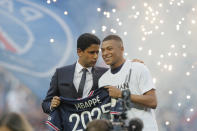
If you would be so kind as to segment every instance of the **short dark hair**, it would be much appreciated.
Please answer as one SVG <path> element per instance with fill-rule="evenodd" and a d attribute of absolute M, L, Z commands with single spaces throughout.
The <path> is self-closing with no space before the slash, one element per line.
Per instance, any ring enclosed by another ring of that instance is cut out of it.
<path fill-rule="evenodd" d="M 94 120 L 88 123 L 87 126 L 86 131 L 110 131 L 114 128 L 113 127 L 112 123 L 108 120 L 103 120 L 97 119 L 95 120 Z"/>
<path fill-rule="evenodd" d="M 29 122 L 28 121 L 22 114 L 11 112 L 7 113 L 6 113 L 1 116 L 0 121 L 0 126 L 5 126 L 12 131 L 33 131 L 33 129 Z"/>
<path fill-rule="evenodd" d="M 122 39 L 117 35 L 110 35 L 106 36 L 103 40 L 103 42 L 106 41 L 111 40 L 115 40 L 120 42 L 123 43 Z"/>
<path fill-rule="evenodd" d="M 77 48 L 81 49 L 83 51 L 89 47 L 93 44 L 100 45 L 100 40 L 96 35 L 89 33 L 85 33 L 81 35 L 80 35 L 77 41 Z"/>

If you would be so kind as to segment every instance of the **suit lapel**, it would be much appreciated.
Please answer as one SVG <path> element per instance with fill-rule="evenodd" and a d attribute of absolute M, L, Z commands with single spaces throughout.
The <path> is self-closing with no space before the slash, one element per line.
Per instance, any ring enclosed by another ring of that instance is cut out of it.
<path fill-rule="evenodd" d="M 98 83 L 98 77 L 97 72 L 94 66 L 92 69 L 93 85 L 91 91 L 96 89 L 98 86 L 97 87 Z"/>
<path fill-rule="evenodd" d="M 77 91 L 75 87 L 73 82 L 74 76 L 75 71 L 76 63 L 74 64 L 73 65 L 70 71 L 70 77 L 71 75 L 70 79 L 71 77 L 72 89 L 73 90 L 75 97 L 77 95 Z M 76 95 L 75 96 L 75 94 L 76 94 Z"/>

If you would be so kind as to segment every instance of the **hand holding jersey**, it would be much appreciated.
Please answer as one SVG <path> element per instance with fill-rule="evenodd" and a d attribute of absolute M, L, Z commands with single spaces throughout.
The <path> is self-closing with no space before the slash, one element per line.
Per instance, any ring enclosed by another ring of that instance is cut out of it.
<path fill-rule="evenodd" d="M 103 88 L 100 88 L 90 93 L 89 97 L 87 97 L 83 99 L 78 100 L 69 98 L 60 97 L 61 103 L 56 109 L 51 112 L 47 122 L 45 123 L 48 124 L 53 129 L 57 131 L 61 130 L 62 131 L 74 131 L 79 130 L 81 131 L 85 129 L 88 122 L 93 120 L 95 119 L 99 119 L 101 118 L 103 114 L 110 112 L 111 102 L 111 98 L 108 94 L 107 90 Z"/>
<path fill-rule="evenodd" d="M 56 96 L 55 95 L 51 101 L 50 109 L 53 109 L 59 106 L 60 104 L 60 97 Z"/>
<path fill-rule="evenodd" d="M 120 89 L 119 89 L 114 86 L 105 86 L 104 88 L 108 89 L 109 95 L 110 96 L 114 98 L 121 98 L 122 97 L 122 93 Z"/>

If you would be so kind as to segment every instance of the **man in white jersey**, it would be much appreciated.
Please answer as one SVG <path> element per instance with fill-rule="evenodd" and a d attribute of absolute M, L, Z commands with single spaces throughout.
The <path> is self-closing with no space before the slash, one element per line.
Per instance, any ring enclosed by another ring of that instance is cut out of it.
<path fill-rule="evenodd" d="M 122 90 L 129 89 L 130 91 L 130 99 L 133 104 L 132 108 L 127 112 L 127 115 L 128 119 L 136 118 L 137 117 L 141 119 L 143 121 L 144 125 L 143 131 L 157 131 L 158 129 L 155 117 L 154 110 L 157 106 L 157 100 L 155 91 L 155 87 L 152 81 L 152 78 L 148 69 L 144 64 L 133 62 L 126 60 L 123 56 L 124 50 L 123 43 L 120 37 L 116 35 L 110 35 L 106 37 L 105 37 L 103 41 L 101 49 L 102 51 L 102 56 L 106 64 L 110 66 L 110 68 L 107 72 L 102 75 L 99 81 L 99 87 L 103 87 L 103 86 L 108 89 L 109 93 L 109 95 L 113 98 L 121 98 L 122 96 Z"/>

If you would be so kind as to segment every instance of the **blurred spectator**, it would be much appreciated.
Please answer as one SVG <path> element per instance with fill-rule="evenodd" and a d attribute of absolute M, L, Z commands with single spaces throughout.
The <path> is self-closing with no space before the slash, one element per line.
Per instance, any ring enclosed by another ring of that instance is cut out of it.
<path fill-rule="evenodd" d="M 106 120 L 94 120 L 90 122 L 87 124 L 87 127 L 86 131 L 109 131 L 113 129 L 113 127 L 110 121 Z"/>
<path fill-rule="evenodd" d="M 24 116 L 20 114 L 16 113 L 6 113 L 8 114 L 3 114 L 5 115 L 1 116 L 0 121 L 0 131 L 33 131 L 33 128 L 32 127 Z"/>
<path fill-rule="evenodd" d="M 16 112 L 24 115 L 28 120 L 36 131 L 46 131 L 48 130 L 45 124 L 44 124 L 48 116 L 43 113 L 40 104 L 40 99 L 30 90 L 28 86 L 27 86 L 23 83 L 15 76 L 10 72 L 4 68 L 2 67 L 0 67 L 0 114 L 3 114 L 3 112 Z"/>

